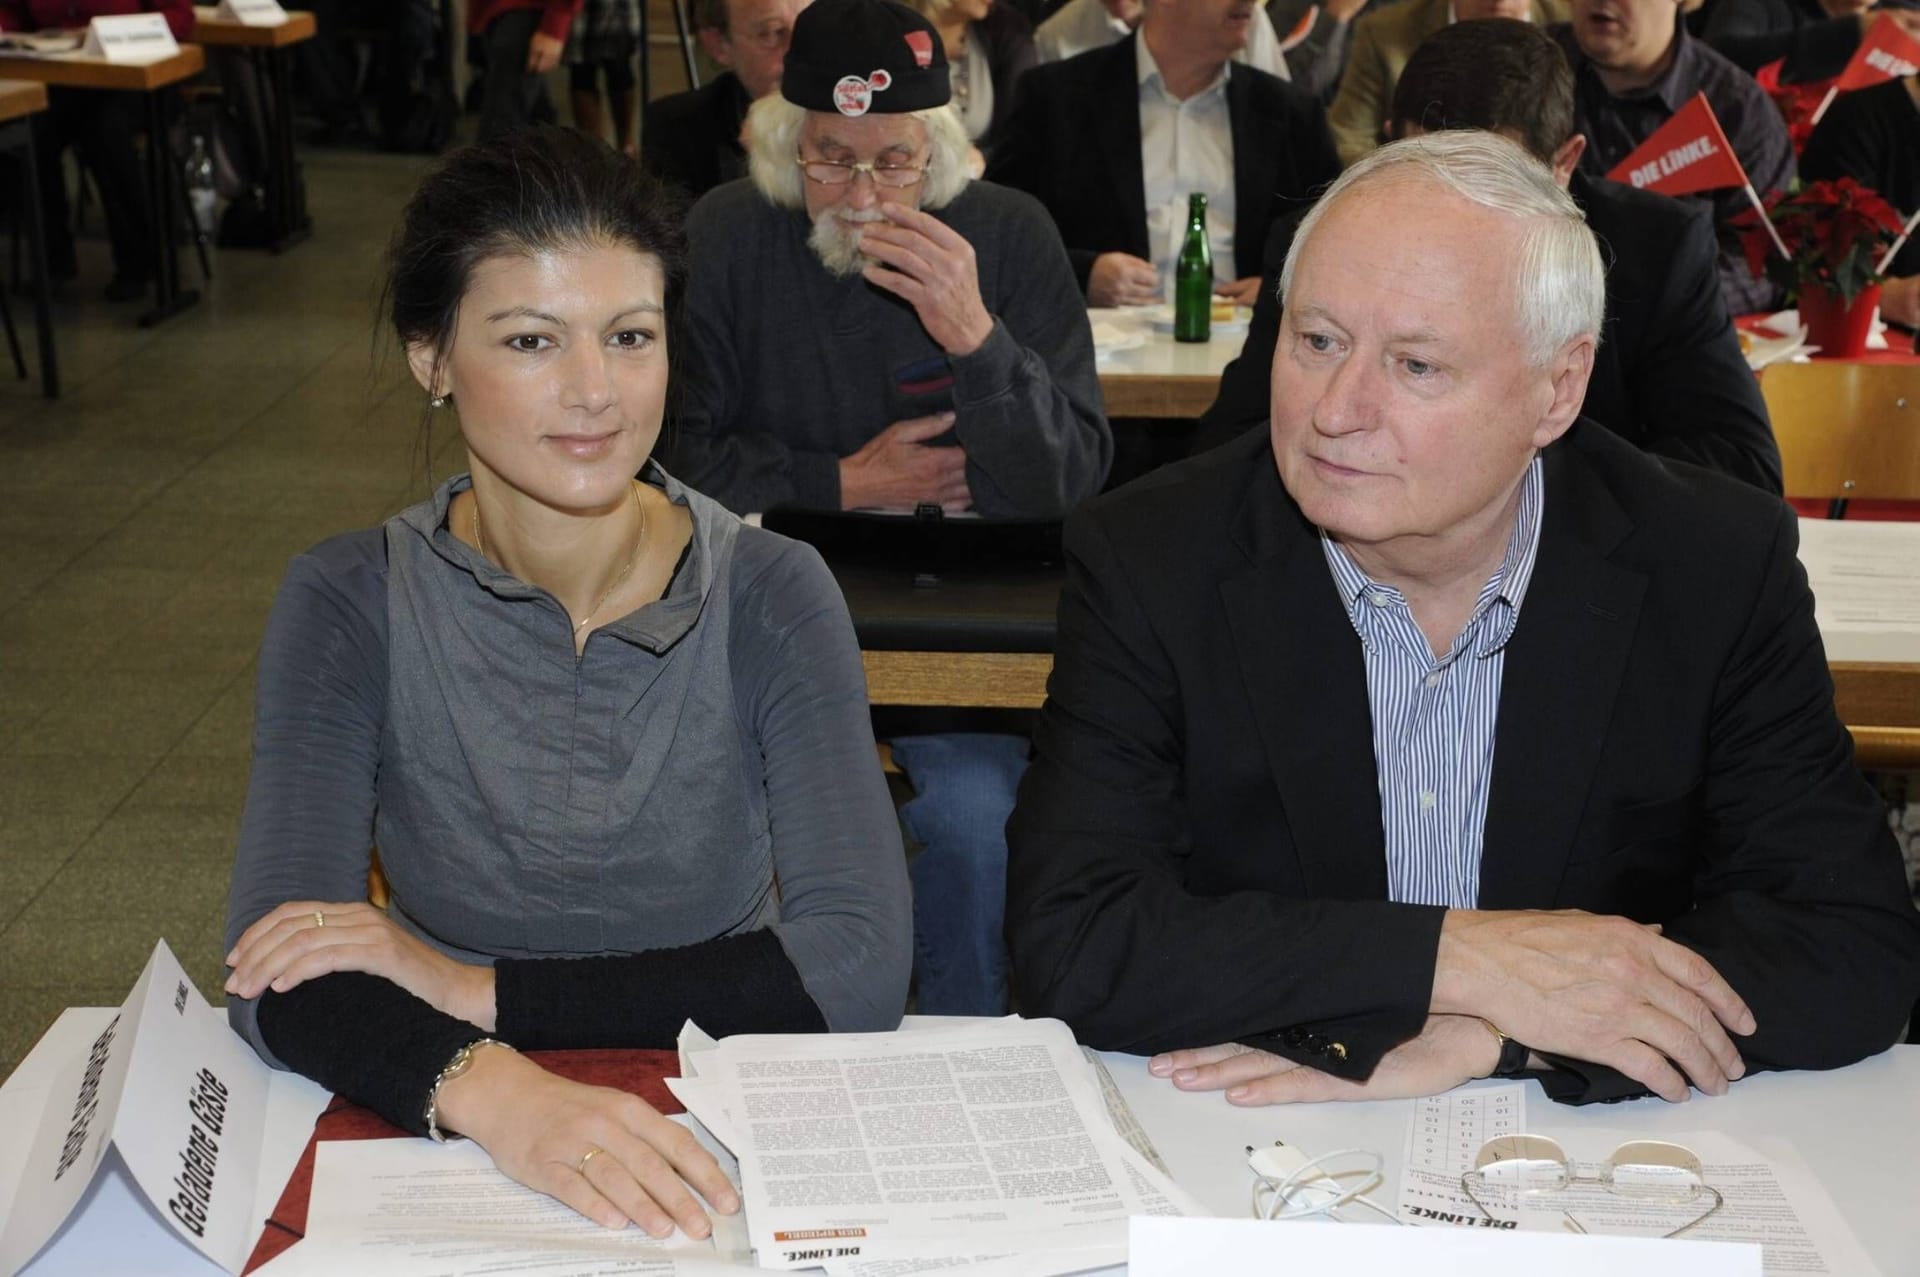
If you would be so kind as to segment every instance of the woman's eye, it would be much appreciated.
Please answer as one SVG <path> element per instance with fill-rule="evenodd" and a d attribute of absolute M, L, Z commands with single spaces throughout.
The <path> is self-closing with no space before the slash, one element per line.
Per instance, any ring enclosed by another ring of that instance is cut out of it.
<path fill-rule="evenodd" d="M 551 343 L 548 338 L 535 334 L 520 334 L 509 339 L 508 344 L 512 349 L 525 353 L 535 353 L 548 347 Z"/>
<path fill-rule="evenodd" d="M 614 334 L 611 340 L 618 348 L 633 350 L 643 349 L 652 344 L 653 334 L 645 330 L 623 330 Z"/>

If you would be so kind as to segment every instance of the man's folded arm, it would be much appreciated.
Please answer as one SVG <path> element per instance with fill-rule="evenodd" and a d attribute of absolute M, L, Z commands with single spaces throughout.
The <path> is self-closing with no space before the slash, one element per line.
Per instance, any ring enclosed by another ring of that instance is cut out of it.
<path fill-rule="evenodd" d="M 1796 555 L 1797 521 L 1782 507 L 1765 576 L 1748 615 L 1752 618 L 1717 688 L 1704 793 L 1709 832 L 1704 860 L 1696 878 L 1696 908 L 1665 925 L 1664 934 L 1705 957 L 1752 1007 L 1758 1031 L 1736 1042 L 1750 1068 L 1832 1068 L 1853 1062 L 1895 1043 L 1920 993 L 1920 926 L 1881 803 L 1857 771 L 1850 740 L 1834 709 L 1832 679 L 1814 619 L 1813 598 Z"/>
<path fill-rule="evenodd" d="M 1062 1017 L 1090 1046 L 1146 1052 L 1242 1040 L 1344 1077 L 1365 1078 L 1388 1048 L 1419 1033 L 1427 1015 L 1442 910 L 1376 901 L 1309 900 L 1256 889 L 1204 896 L 1187 887 L 1186 863 L 1207 850 L 1192 846 L 1186 808 L 1180 675 L 1095 515 L 1070 520 L 1055 666 L 1036 730 L 1036 755 L 1009 826 L 1007 930 L 1015 989 L 1026 1013 Z"/>

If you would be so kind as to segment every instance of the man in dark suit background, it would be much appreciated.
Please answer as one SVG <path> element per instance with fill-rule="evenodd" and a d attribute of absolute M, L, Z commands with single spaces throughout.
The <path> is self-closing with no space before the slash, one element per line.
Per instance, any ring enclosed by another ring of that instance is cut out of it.
<path fill-rule="evenodd" d="M 1758 383 L 1741 353 L 1716 275 L 1717 243 L 1706 209 L 1591 176 L 1576 167 L 1586 141 L 1573 127 L 1573 75 L 1554 40 L 1528 22 L 1492 19 L 1445 26 L 1421 44 L 1398 82 L 1388 129 L 1396 138 L 1448 128 L 1484 129 L 1507 136 L 1548 166 L 1582 209 L 1600 243 L 1607 272 L 1606 320 L 1581 412 L 1645 450 L 1706 466 L 1776 494 L 1782 490 L 1781 462 Z M 1277 283 L 1296 222 L 1278 223 L 1266 249 L 1266 273 L 1242 354 L 1223 373 L 1219 397 L 1204 417 L 1195 450 L 1215 446 L 1268 416 L 1269 374 L 1280 325 Z"/>
<path fill-rule="evenodd" d="M 700 88 L 658 99 L 646 105 L 642 135 L 642 165 L 651 173 L 678 185 L 696 197 L 721 184 L 747 175 L 747 161 L 740 134 L 750 105 L 778 88 L 794 20 L 811 0 L 697 0 L 692 7 L 693 22 L 704 50 L 726 70 Z"/>
<path fill-rule="evenodd" d="M 1186 225 L 1187 197 L 1193 191 L 1207 192 L 1218 291 L 1250 304 L 1269 226 L 1293 201 L 1307 201 L 1340 172 L 1320 103 L 1276 78 L 1231 60 L 1262 14 L 1246 0 L 1148 0 L 1139 29 L 1120 42 L 1027 72 L 1004 138 L 988 165 L 987 179 L 1030 191 L 1052 214 L 1092 306 L 1161 302 Z"/>
<path fill-rule="evenodd" d="M 1522 149 L 1489 133 L 1460 129 L 1392 143 L 1352 167 L 1304 221 L 1288 264 L 1271 427 L 1098 499 L 1069 521 L 1055 665 L 1009 834 L 1008 934 L 1019 1006 L 1065 1019 L 1089 1046 L 1153 1053 L 1152 1074 L 1244 1104 L 1437 1093 L 1476 1076 L 1530 1074 L 1561 1100 L 1720 1092 L 1751 1068 L 1836 1068 L 1894 1043 L 1920 989 L 1920 927 L 1882 807 L 1859 773 L 1839 719 L 1789 508 L 1751 487 L 1635 449 L 1579 415 L 1604 307 L 1600 254 L 1577 206 Z"/>

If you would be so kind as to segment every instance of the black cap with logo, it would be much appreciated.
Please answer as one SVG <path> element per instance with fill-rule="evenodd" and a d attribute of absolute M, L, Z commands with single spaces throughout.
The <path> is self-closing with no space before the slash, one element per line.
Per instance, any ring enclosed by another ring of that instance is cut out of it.
<path fill-rule="evenodd" d="M 781 96 L 807 110 L 858 116 L 869 114 L 902 114 L 945 105 L 952 93 L 943 43 L 931 23 L 912 9 L 889 0 L 814 0 L 796 19 L 781 78 Z"/>

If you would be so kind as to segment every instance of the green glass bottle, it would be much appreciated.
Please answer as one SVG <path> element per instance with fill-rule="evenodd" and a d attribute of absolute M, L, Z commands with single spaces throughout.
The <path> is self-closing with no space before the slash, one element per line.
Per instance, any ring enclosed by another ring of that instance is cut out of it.
<path fill-rule="evenodd" d="M 1188 228 L 1176 263 L 1174 337 L 1180 342 L 1207 342 L 1210 338 L 1210 320 L 1213 290 L 1213 272 L 1210 247 L 1206 227 L 1207 196 L 1195 191 L 1189 198 Z"/>

